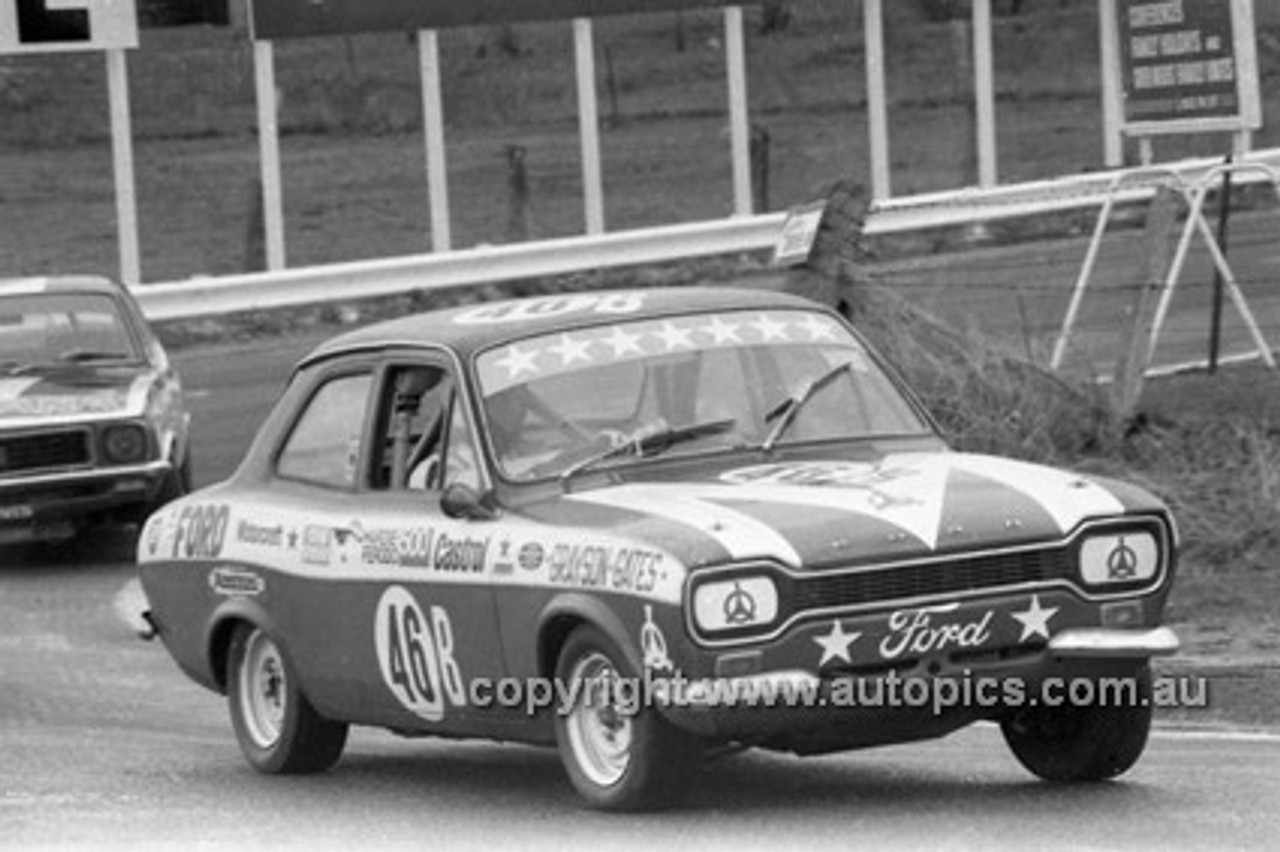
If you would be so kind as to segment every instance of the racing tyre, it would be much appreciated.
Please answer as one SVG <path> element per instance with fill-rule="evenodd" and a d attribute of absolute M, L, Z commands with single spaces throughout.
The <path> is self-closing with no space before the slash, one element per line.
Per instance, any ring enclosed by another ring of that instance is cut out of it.
<path fill-rule="evenodd" d="M 1145 663 L 1131 675 L 1137 687 L 1133 700 L 1110 707 L 1096 702 L 1089 705 L 1026 708 L 1002 722 L 1002 732 L 1012 752 L 1023 766 L 1038 777 L 1052 782 L 1084 782 L 1101 781 L 1119 776 L 1133 766 L 1145 748 L 1152 718 L 1150 666 Z"/>
<path fill-rule="evenodd" d="M 294 671 L 281 649 L 266 632 L 248 625 L 239 625 L 233 634 L 228 657 L 227 690 L 231 719 L 241 749 L 251 767 L 265 774 L 297 774 L 321 772 L 331 767 L 340 757 L 346 742 L 348 725 L 319 717 L 299 688 Z"/>
<path fill-rule="evenodd" d="M 636 685 L 640 679 L 612 640 L 595 626 L 582 625 L 571 633 L 559 656 L 556 672 L 560 684 L 582 683 L 576 704 L 566 712 L 558 712 L 555 720 L 558 751 L 572 784 L 589 806 L 602 810 L 623 811 L 649 810 L 672 806 L 683 800 L 701 762 L 702 742 L 670 724 L 652 706 L 641 706 L 639 689 L 627 689 L 624 694 L 600 686 L 623 678 Z"/>

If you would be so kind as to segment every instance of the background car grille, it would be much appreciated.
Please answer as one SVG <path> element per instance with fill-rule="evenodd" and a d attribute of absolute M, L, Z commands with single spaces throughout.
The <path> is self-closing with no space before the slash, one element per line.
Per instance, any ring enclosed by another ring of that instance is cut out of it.
<path fill-rule="evenodd" d="M 794 588 L 794 606 L 797 611 L 841 607 L 942 594 L 950 594 L 1068 578 L 1072 577 L 1072 564 L 1066 547 L 1050 549 L 1007 552 L 919 564 L 901 565 L 881 569 L 810 576 L 798 579 Z"/>
<path fill-rule="evenodd" d="M 35 472 L 81 466 L 91 462 L 89 433 L 85 430 L 68 430 L 64 431 L 0 438 L 0 475 Z"/>

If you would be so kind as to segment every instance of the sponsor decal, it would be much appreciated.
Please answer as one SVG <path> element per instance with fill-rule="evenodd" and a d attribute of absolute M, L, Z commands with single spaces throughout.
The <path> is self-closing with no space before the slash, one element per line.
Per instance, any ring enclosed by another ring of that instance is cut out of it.
<path fill-rule="evenodd" d="M 498 544 L 498 551 L 493 558 L 492 570 L 494 574 L 508 575 L 514 573 L 515 569 L 515 564 L 513 559 L 512 550 L 513 544 L 509 538 L 503 538 Z"/>
<path fill-rule="evenodd" d="M 28 505 L 6 505 L 0 507 L 0 521 L 7 522 L 14 522 L 30 520 L 34 517 L 34 508 Z"/>
<path fill-rule="evenodd" d="M 397 566 L 401 564 L 398 546 L 398 531 L 390 529 L 375 529 L 363 529 L 360 538 L 360 557 L 362 562 L 367 565 L 384 565 Z"/>
<path fill-rule="evenodd" d="M 589 312 L 607 315 L 615 315 L 633 313 L 640 310 L 644 303 L 644 293 L 613 293 L 609 294 L 583 294 L 561 295 L 529 299 L 507 304 L 485 305 L 462 312 L 454 318 L 454 323 L 462 325 L 485 325 L 524 322 L 529 320 L 565 316 L 572 314 Z"/>
<path fill-rule="evenodd" d="M 737 484 L 793 485 L 857 489 L 867 491 L 871 501 L 878 509 L 897 505 L 915 505 L 921 502 L 918 498 L 904 494 L 892 495 L 883 490 L 885 486 L 918 476 L 921 471 L 905 466 L 835 461 L 767 464 L 738 469 L 721 474 L 722 481 Z"/>
<path fill-rule="evenodd" d="M 454 633 L 448 611 L 437 604 L 424 609 L 405 587 L 392 585 L 381 595 L 374 620 L 375 648 L 384 682 L 400 704 L 419 717 L 432 722 L 443 721 L 448 707 L 466 706 L 465 684 L 455 656 Z"/>
<path fill-rule="evenodd" d="M 667 640 L 661 629 L 653 620 L 652 605 L 646 604 L 644 608 L 645 612 L 645 621 L 640 632 L 640 644 L 643 654 L 643 664 L 647 670 L 660 671 L 668 671 L 673 670 L 673 665 L 669 656 Z"/>
<path fill-rule="evenodd" d="M 395 535 L 395 549 L 398 556 L 400 566 L 411 568 L 426 568 L 431 566 L 433 543 L 436 534 L 432 528 L 416 527 L 397 531 Z"/>
<path fill-rule="evenodd" d="M 125 409 L 128 401 L 128 394 L 122 391 L 112 390 L 74 396 L 25 396 L 8 399 L 0 399 L 0 416 L 55 417 L 61 417 L 90 414 L 107 414 L 120 412 Z"/>
<path fill-rule="evenodd" d="M 302 536 L 302 551 L 301 558 L 303 563 L 321 566 L 327 566 L 331 563 L 333 550 L 333 532 L 329 527 L 313 526 L 309 525 L 304 528 Z"/>
<path fill-rule="evenodd" d="M 659 577 L 664 557 L 660 552 L 640 548 L 616 547 L 593 544 L 572 544 L 562 543 L 554 547 L 548 560 L 550 581 L 554 584 L 577 587 L 645 593 L 653 590 Z"/>
<path fill-rule="evenodd" d="M 824 635 L 812 637 L 813 641 L 821 648 L 820 667 L 833 660 L 838 660 L 847 663 L 851 662 L 849 647 L 861 637 L 861 632 L 845 633 L 842 622 L 838 619 L 833 619 L 829 632 Z"/>
<path fill-rule="evenodd" d="M 1027 610 L 1009 613 L 1012 617 L 1022 625 L 1022 632 L 1018 642 L 1024 642 L 1033 637 L 1039 637 L 1046 640 L 1050 637 L 1049 621 L 1058 611 L 1059 607 L 1043 608 L 1040 603 L 1037 595 L 1033 595 Z"/>
<path fill-rule="evenodd" d="M 526 571 L 536 571 L 542 568 L 546 557 L 545 547 L 537 542 L 530 542 L 523 545 L 520 549 L 517 558 L 519 566 Z"/>
<path fill-rule="evenodd" d="M 246 544 L 277 548 L 283 544 L 285 539 L 285 533 L 283 525 L 265 526 L 241 519 L 236 526 L 236 540 Z"/>
<path fill-rule="evenodd" d="M 265 590 L 265 581 L 256 573 L 246 570 L 229 566 L 220 566 L 210 572 L 208 580 L 210 588 L 215 594 L 230 597 L 253 597 L 262 594 Z"/>
<path fill-rule="evenodd" d="M 156 513 L 146 524 L 143 537 L 144 546 L 148 555 L 155 556 L 159 549 L 164 533 L 164 526 L 169 513 Z"/>
<path fill-rule="evenodd" d="M 906 654 L 922 654 L 949 649 L 976 648 L 986 643 L 991 636 L 990 628 L 994 613 L 990 609 L 980 617 L 961 620 L 946 618 L 960 607 L 958 603 L 900 610 L 890 614 L 888 621 L 888 633 L 880 642 L 879 649 L 882 657 L 889 660 L 896 659 Z"/>
<path fill-rule="evenodd" d="M 172 558 L 201 559 L 215 559 L 221 556 L 229 525 L 230 508 L 223 504 L 198 504 L 184 506 L 178 514 L 171 552 Z"/>
<path fill-rule="evenodd" d="M 437 571 L 468 573 L 482 573 L 491 540 L 487 538 L 483 539 L 473 539 L 466 536 L 454 537 L 441 533 L 434 551 L 433 569 Z"/>

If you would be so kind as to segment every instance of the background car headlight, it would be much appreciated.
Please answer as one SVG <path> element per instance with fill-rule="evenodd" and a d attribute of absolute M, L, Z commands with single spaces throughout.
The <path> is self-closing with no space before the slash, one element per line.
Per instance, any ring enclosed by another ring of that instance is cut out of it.
<path fill-rule="evenodd" d="M 130 424 L 107 427 L 103 432 L 101 441 L 103 460 L 109 464 L 121 464 L 141 461 L 145 459 L 147 452 L 147 440 L 145 432 L 140 426 Z"/>
<path fill-rule="evenodd" d="M 1102 535 L 1095 535 L 1084 539 L 1080 551 L 1080 574 L 1086 585 L 1099 586 L 1140 582 L 1152 579 L 1158 573 L 1160 562 L 1160 550 L 1155 536 L 1148 531 L 1133 530 Z"/>
<path fill-rule="evenodd" d="M 770 625 L 778 618 L 779 598 L 777 587 L 770 577 L 756 575 L 708 582 L 696 587 L 693 593 L 693 614 L 696 625 L 700 630 L 708 633 L 734 631 Z"/>

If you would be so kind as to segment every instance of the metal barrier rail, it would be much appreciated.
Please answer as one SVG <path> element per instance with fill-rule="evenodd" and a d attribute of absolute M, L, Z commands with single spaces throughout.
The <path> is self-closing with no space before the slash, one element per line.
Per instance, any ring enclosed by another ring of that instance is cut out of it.
<path fill-rule="evenodd" d="M 415 291 L 551 276 L 598 269 L 772 249 L 786 219 L 785 212 L 621 232 L 310 267 L 144 285 L 134 289 L 149 320 L 161 321 L 397 294 Z M 1160 180 L 1143 180 L 1140 167 L 990 188 L 978 188 L 890 199 L 872 206 L 864 231 L 871 236 L 1101 206 L 1114 186 L 1124 184 L 1113 200 L 1134 201 L 1151 197 Z M 1162 165 L 1192 182 L 1223 164 L 1221 158 L 1188 160 Z M 1280 168 L 1280 148 L 1248 153 L 1238 161 Z"/>

